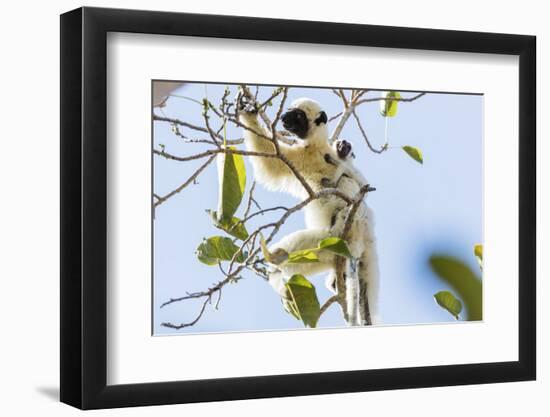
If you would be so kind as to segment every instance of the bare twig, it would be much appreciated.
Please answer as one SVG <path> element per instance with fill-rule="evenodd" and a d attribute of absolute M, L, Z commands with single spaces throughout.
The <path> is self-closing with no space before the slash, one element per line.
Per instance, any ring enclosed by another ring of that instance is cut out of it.
<path fill-rule="evenodd" d="M 340 112 L 336 114 L 330 118 L 328 120 L 329 123 L 333 121 L 334 120 L 335 120 L 343 114 L 343 112 Z"/>
<path fill-rule="evenodd" d="M 293 145 L 297 142 L 293 139 L 285 137 L 286 132 L 282 131 L 278 131 L 276 136 L 278 140 L 289 145 Z M 258 105 L 258 113 L 260 117 L 266 126 L 270 126 L 272 122 L 270 118 L 267 115 L 262 107 Z M 248 87 L 244 85 L 240 85 L 242 90 L 247 97 L 257 103 L 257 95 L 253 96 Z"/>
<path fill-rule="evenodd" d="M 366 103 L 372 102 L 387 101 L 411 102 L 412 102 L 427 94 L 426 92 L 422 92 L 413 97 L 409 98 L 395 98 L 377 97 L 360 100 L 356 102 L 356 106 Z"/>
<path fill-rule="evenodd" d="M 161 116 L 154 114 L 153 116 L 153 120 L 156 121 L 162 121 L 167 122 L 188 128 L 194 130 L 199 131 L 205 133 L 209 133 L 207 129 L 203 127 L 191 124 L 175 118 L 172 118 Z M 223 138 L 220 134 L 218 137 L 219 140 L 223 140 Z"/>
<path fill-rule="evenodd" d="M 193 183 L 203 170 L 215 159 L 216 155 L 212 155 L 209 159 L 194 172 L 185 182 L 175 189 L 167 194 L 161 197 L 157 195 L 157 200 L 154 204 L 155 208 L 167 201 L 171 197 L 180 192 L 190 184 Z"/>
<path fill-rule="evenodd" d="M 387 141 L 384 145 L 383 144 L 381 148 L 377 149 L 373 147 L 368 138 L 367 134 L 362 125 L 358 116 L 354 110 L 352 113 L 357 123 L 359 129 L 368 147 L 371 151 L 375 153 L 380 154 L 387 150 L 388 146 Z"/>
<path fill-rule="evenodd" d="M 277 207 L 272 207 L 265 209 L 261 209 L 258 211 L 252 214 L 245 217 L 240 222 L 244 223 L 253 218 L 259 215 L 263 215 L 268 212 L 280 210 L 284 210 L 288 212 L 289 208 L 282 206 L 275 206 Z"/>
<path fill-rule="evenodd" d="M 208 112 L 207 111 L 208 107 L 206 106 L 205 105 L 205 109 L 202 114 L 205 126 L 206 126 L 207 131 L 212 139 L 212 140 L 218 148 L 222 147 L 217 139 L 219 138 L 221 129 L 217 133 L 213 131 L 210 125 Z M 224 139 L 222 135 L 222 140 L 226 139 L 225 138 Z M 223 118 L 224 122 L 225 124 L 225 118 L 224 120 Z M 209 102 L 208 103 L 211 105 Z M 223 129 L 223 124 L 222 127 Z"/>
<path fill-rule="evenodd" d="M 331 89 L 333 93 L 339 97 L 341 99 L 345 109 L 348 105 L 349 104 L 347 99 L 346 98 L 343 90 L 341 89 Z"/>
<path fill-rule="evenodd" d="M 251 199 L 255 206 L 260 210 L 262 210 L 262 208 L 260 204 L 259 204 L 255 198 L 253 198 Z"/>
<path fill-rule="evenodd" d="M 369 92 L 371 90 L 362 89 L 364 90 L 353 90 L 355 94 L 354 93 L 353 101 L 356 102 L 357 102 L 357 100 Z"/>
<path fill-rule="evenodd" d="M 256 183 L 254 180 L 249 191 L 249 195 L 248 197 L 247 204 L 243 218 L 243 223 L 249 214 L 251 209 L 253 198 L 253 194 L 255 190 L 256 184 Z"/>
<path fill-rule="evenodd" d="M 258 267 L 258 263 L 257 261 L 245 268 L 253 272 L 258 276 L 266 281 L 270 280 L 269 279 L 266 269 Z"/>
<path fill-rule="evenodd" d="M 200 105 L 202 105 L 202 103 L 200 101 L 188 96 L 181 95 L 177 94 L 171 94 L 167 97 L 171 97 L 184 99 L 189 101 L 194 102 Z"/>
<path fill-rule="evenodd" d="M 195 299 L 206 297 L 210 297 L 221 288 L 226 285 L 233 282 L 236 282 L 241 279 L 231 274 L 229 274 L 226 278 L 204 291 L 189 293 L 184 296 L 175 298 L 171 298 L 167 301 L 161 304 L 159 308 L 162 308 L 176 302 L 178 302 L 186 300 Z"/>
<path fill-rule="evenodd" d="M 339 298 L 338 295 L 333 295 L 321 306 L 320 311 L 320 316 L 335 302 L 337 302 Z"/>
<path fill-rule="evenodd" d="M 161 323 L 161 326 L 174 329 L 179 330 L 186 327 L 190 327 L 194 325 L 200 320 L 204 313 L 206 306 L 211 300 L 211 295 L 207 297 L 206 297 L 203 303 L 199 313 L 193 321 L 186 323 L 182 323 L 177 325 L 169 322 L 165 322 Z"/>
<path fill-rule="evenodd" d="M 155 149 L 153 151 L 154 154 L 161 156 L 168 159 L 181 162 L 185 162 L 193 160 L 200 159 L 223 152 L 219 149 L 212 149 L 193 155 L 185 157 L 176 156 L 167 152 L 163 147 L 161 150 Z"/>
<path fill-rule="evenodd" d="M 357 93 L 350 102 L 344 101 L 344 110 L 341 114 L 338 123 L 333 132 L 330 139 L 330 143 L 332 143 L 338 139 L 342 131 L 350 116 L 354 113 L 356 108 L 362 104 L 372 102 L 386 101 L 391 100 L 391 101 L 412 102 L 425 95 L 427 93 L 420 93 L 413 97 L 409 98 L 390 98 L 382 97 L 366 98 L 360 99 L 370 90 L 362 90 Z M 340 96 L 336 91 L 335 94 Z"/>
<path fill-rule="evenodd" d="M 201 143 L 213 145 L 217 144 L 213 141 L 206 139 L 193 139 L 189 138 L 182 133 L 181 132 L 178 125 L 176 124 L 171 124 L 172 128 L 172 132 L 177 136 L 181 138 L 185 143 Z"/>
<path fill-rule="evenodd" d="M 193 160 L 200 159 L 213 155 L 222 153 L 242 155 L 245 156 L 254 156 L 270 158 L 278 158 L 278 155 L 274 154 L 267 153 L 261 152 L 247 151 L 236 149 L 225 149 L 210 149 L 204 152 L 186 157 L 182 157 L 171 154 L 167 152 L 163 149 L 162 150 L 154 149 L 153 152 L 154 154 L 173 160 L 181 162 L 185 162 Z"/>
<path fill-rule="evenodd" d="M 334 130 L 334 131 L 330 139 L 330 143 L 332 143 L 338 139 L 342 131 L 350 116 L 353 112 L 354 107 L 356 106 L 351 105 L 347 107 L 346 107 L 345 111 L 341 113 L 341 115 L 337 125 Z"/>
<path fill-rule="evenodd" d="M 270 97 L 261 104 L 258 106 L 258 110 L 261 109 L 262 109 L 271 103 L 274 98 L 275 98 L 283 92 L 282 89 L 278 88 L 279 89 L 276 89 Z M 285 100 L 286 98 L 286 93 L 285 95 Z M 258 97 L 255 97 L 255 101 L 256 99 Z M 287 90 L 286 87 L 285 90 Z"/>
<path fill-rule="evenodd" d="M 344 109 L 340 114 L 340 117 L 336 127 L 335 128 L 333 133 L 330 138 L 329 142 L 332 143 L 338 139 L 349 117 L 355 106 L 354 102 L 350 100 L 350 101 L 347 100 L 344 93 L 342 89 L 333 90 L 334 94 L 338 95 L 341 99 L 343 103 Z"/>
<path fill-rule="evenodd" d="M 272 137 L 272 140 L 277 150 L 278 155 L 280 152 L 278 141 L 276 139 L 277 130 L 276 132 L 276 126 L 281 116 L 288 94 L 288 88 L 284 87 L 282 90 L 283 97 L 282 98 L 279 105 L 276 116 L 271 124 L 270 129 Z"/>

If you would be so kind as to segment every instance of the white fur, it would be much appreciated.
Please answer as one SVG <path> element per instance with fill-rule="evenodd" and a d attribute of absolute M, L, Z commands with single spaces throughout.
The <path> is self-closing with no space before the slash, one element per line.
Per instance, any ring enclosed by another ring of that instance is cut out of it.
<path fill-rule="evenodd" d="M 302 98 L 292 103 L 291 107 L 303 110 L 308 117 L 310 129 L 305 139 L 294 145 L 279 144 L 280 150 L 304 178 L 315 192 L 324 188 L 321 183 L 324 177 L 331 180 L 341 192 L 349 198 L 354 198 L 362 185 L 366 184 L 366 180 L 354 166 L 350 158 L 341 161 L 336 151 L 328 142 L 329 135 L 326 124 L 315 125 L 314 121 L 322 110 L 318 103 L 310 99 Z M 268 249 L 272 252 L 280 248 L 289 253 L 297 250 L 316 247 L 321 240 L 330 236 L 339 236 L 343 229 L 346 203 L 340 198 L 335 196 L 315 200 L 304 208 L 306 229 L 294 232 L 284 237 Z M 374 323 L 378 285 L 378 269 L 373 227 L 374 225 L 372 213 L 363 202 L 357 211 L 349 240 L 350 251 L 357 258 L 358 278 L 367 284 L 371 314 Z M 277 158 L 251 157 L 256 180 L 269 190 L 286 192 L 300 199 L 304 199 L 308 196 L 304 188 L 287 166 Z M 286 297 L 285 281 L 294 274 L 298 273 L 308 276 L 323 272 L 332 271 L 326 281 L 331 290 L 334 279 L 334 255 L 326 251 L 320 251 L 318 263 L 296 264 L 282 263 L 274 266 L 275 270 L 270 275 L 270 282 L 273 287 L 282 297 Z M 241 113 L 240 121 L 251 130 L 243 129 L 245 145 L 249 151 L 274 153 L 275 149 L 272 142 L 254 133 L 254 131 L 271 138 L 270 133 L 260 124 L 256 114 Z M 325 162 L 325 154 L 329 154 L 334 161 L 338 161 L 337 166 Z M 334 214 L 337 214 L 335 224 L 331 224 Z"/>

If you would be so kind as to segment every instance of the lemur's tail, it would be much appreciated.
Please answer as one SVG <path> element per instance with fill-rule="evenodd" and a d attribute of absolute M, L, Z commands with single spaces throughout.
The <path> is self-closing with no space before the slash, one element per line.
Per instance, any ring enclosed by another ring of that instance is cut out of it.
<path fill-rule="evenodd" d="M 359 325 L 377 324 L 381 323 L 378 313 L 378 302 L 379 276 L 378 261 L 374 231 L 374 219 L 372 211 L 368 207 L 360 213 L 361 219 L 355 223 L 350 242 L 351 252 L 359 258 L 354 261 L 347 261 L 346 272 L 346 296 L 348 321 L 352 326 Z M 336 294 L 336 273 L 332 271 L 327 277 L 325 283 L 329 290 Z M 334 226 L 333 231 L 341 233 L 338 226 Z"/>
<path fill-rule="evenodd" d="M 360 318 L 361 325 L 366 325 L 369 321 L 373 324 L 380 324 L 380 320 L 378 314 L 378 300 L 379 280 L 378 259 L 374 242 L 369 242 L 358 263 L 359 291 L 360 292 L 359 303 L 365 304 L 359 306 Z"/>
<path fill-rule="evenodd" d="M 378 261 L 374 242 L 372 242 L 366 248 L 359 260 L 352 263 L 348 260 L 347 271 L 346 292 L 348 320 L 352 326 L 357 325 L 380 324 L 381 322 L 378 312 L 378 298 L 379 278 Z M 336 275 L 333 270 L 327 275 L 325 283 L 328 289 L 335 294 L 337 293 L 336 286 Z"/>

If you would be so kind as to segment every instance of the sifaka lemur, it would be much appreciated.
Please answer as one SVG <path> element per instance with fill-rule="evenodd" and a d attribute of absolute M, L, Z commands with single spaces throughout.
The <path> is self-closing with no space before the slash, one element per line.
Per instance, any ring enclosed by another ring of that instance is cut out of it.
<path fill-rule="evenodd" d="M 317 102 L 305 97 L 293 102 L 289 110 L 280 117 L 284 128 L 301 140 L 292 145 L 279 142 L 279 150 L 304 178 L 315 193 L 328 188 L 335 188 L 350 199 L 354 198 L 366 181 L 359 171 L 353 166 L 351 144 L 346 141 L 337 141 L 330 146 L 326 114 Z M 295 274 L 312 275 L 329 271 L 326 282 L 328 288 L 335 292 L 334 254 L 327 251 L 318 252 L 319 262 L 291 264 L 286 262 L 284 254 L 317 246 L 322 239 L 331 236 L 339 236 L 343 230 L 346 202 L 336 195 L 328 195 L 312 201 L 304 207 L 306 229 L 290 233 L 269 248 L 269 252 L 276 254 L 279 259 L 269 277 L 270 283 L 281 296 L 286 297 L 285 281 Z M 361 288 L 368 288 L 368 299 L 371 317 L 375 317 L 378 282 L 378 269 L 373 230 L 373 216 L 369 208 L 362 202 L 354 218 L 348 243 L 352 255 L 358 260 L 356 265 Z M 286 192 L 302 200 L 308 198 L 308 192 L 284 162 L 277 158 L 251 156 L 251 161 L 257 181 L 270 190 Z M 243 104 L 244 97 L 239 95 L 239 120 L 245 127 L 243 131 L 245 146 L 250 151 L 274 154 L 275 150 L 270 134 L 259 121 L 257 113 L 248 103 Z"/>

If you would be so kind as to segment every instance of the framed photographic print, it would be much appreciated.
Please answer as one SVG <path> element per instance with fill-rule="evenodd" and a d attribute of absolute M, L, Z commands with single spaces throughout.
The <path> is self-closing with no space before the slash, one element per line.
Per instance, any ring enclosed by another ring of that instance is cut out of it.
<path fill-rule="evenodd" d="M 530 36 L 145 11 L 83 8 L 61 15 L 61 401 L 85 409 L 515 381 L 536 379 L 535 259 L 536 240 L 535 143 L 535 38 Z"/>

